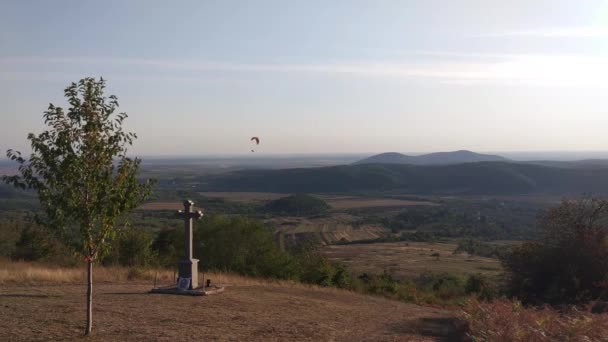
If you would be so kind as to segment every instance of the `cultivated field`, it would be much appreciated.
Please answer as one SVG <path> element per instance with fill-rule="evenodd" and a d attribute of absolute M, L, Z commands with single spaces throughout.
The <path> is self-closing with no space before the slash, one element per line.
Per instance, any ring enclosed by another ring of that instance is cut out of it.
<path fill-rule="evenodd" d="M 138 209 L 149 210 L 183 210 L 184 206 L 182 202 L 180 201 L 159 201 L 155 202 L 152 202 L 146 203 L 140 206 Z M 201 210 L 204 208 L 198 208 L 196 207 L 192 209 L 195 210 Z"/>
<path fill-rule="evenodd" d="M 326 199 L 327 203 L 335 210 L 361 209 L 362 208 L 387 207 L 403 207 L 407 206 L 430 205 L 436 205 L 435 203 L 424 201 L 403 200 L 399 199 L 377 198 L 355 197 L 351 197 L 347 198 Z"/>
<path fill-rule="evenodd" d="M 323 251 L 330 259 L 342 262 L 348 266 L 349 271 L 360 274 L 365 272 L 379 274 L 385 270 L 397 278 L 411 278 L 427 272 L 439 273 L 444 272 L 461 275 L 466 274 L 481 273 L 493 276 L 498 274 L 501 270 L 501 265 L 497 259 L 487 258 L 462 254 L 452 254 L 457 245 L 448 243 L 404 242 L 396 242 L 393 243 L 355 244 L 345 245 L 331 245 L 323 247 Z M 431 255 L 435 253 L 440 253 L 439 258 Z"/>
<path fill-rule="evenodd" d="M 421 201 L 385 198 L 381 198 L 356 196 L 328 195 L 312 194 L 325 201 L 331 206 L 333 210 L 342 210 L 381 207 L 401 207 L 417 205 L 436 205 L 435 203 L 427 201 Z M 290 195 L 289 194 L 281 193 L 248 192 L 201 192 L 200 194 L 206 197 L 213 198 L 219 198 L 230 201 L 249 203 L 262 203 Z"/>
<path fill-rule="evenodd" d="M 351 224 L 358 218 L 345 213 L 334 213 L 318 217 L 311 218 L 301 217 L 275 217 L 264 221 L 274 227 L 277 227 L 277 231 L 281 232 L 284 238 L 295 242 L 308 240 L 312 238 L 317 240 L 323 244 L 330 244 L 339 241 L 350 241 L 374 239 L 388 236 L 390 231 L 378 225 L 361 225 L 356 227 Z"/>
<path fill-rule="evenodd" d="M 237 202 L 248 203 L 264 202 L 274 200 L 283 197 L 287 196 L 290 194 L 276 193 L 254 192 L 200 192 L 199 194 L 206 197 L 211 198 L 220 198 L 225 200 Z"/>
<path fill-rule="evenodd" d="M 452 340 L 457 334 L 457 313 L 443 309 L 425 307 L 337 290 L 284 282 L 276 282 L 232 276 L 222 276 L 226 280 L 226 290 L 220 294 L 204 297 L 196 297 L 152 294 L 146 293 L 152 286 L 149 280 L 126 280 L 107 282 L 102 278 L 116 272 L 108 272 L 98 268 L 98 283 L 95 287 L 93 337 L 86 340 L 105 341 L 165 341 L 188 340 L 223 341 L 428 341 L 440 339 Z M 0 288 L 0 332 L 4 341 L 80 340 L 84 329 L 85 299 L 84 272 L 61 269 L 46 270 L 46 280 L 40 283 L 38 277 L 30 278 L 31 285 L 15 280 L 26 278 L 22 273 L 31 266 L 20 265 L 11 270 L 12 278 L 0 278 L 3 284 Z M 48 274 L 60 271 L 64 274 L 80 274 L 80 280 L 58 276 L 52 282 Z M 44 274 L 41 268 L 31 274 Z"/>

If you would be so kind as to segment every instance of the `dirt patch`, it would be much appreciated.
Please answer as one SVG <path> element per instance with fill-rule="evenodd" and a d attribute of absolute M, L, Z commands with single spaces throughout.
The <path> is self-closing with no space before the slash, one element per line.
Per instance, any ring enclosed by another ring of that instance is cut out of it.
<path fill-rule="evenodd" d="M 93 341 L 109 340 L 131 341 L 150 340 L 167 341 L 184 340 L 229 341 L 429 341 L 440 339 L 450 339 L 457 330 L 452 324 L 437 324 L 437 322 L 451 322 L 456 314 L 448 310 L 419 306 L 332 289 L 326 289 L 264 285 L 244 285 L 230 286 L 221 294 L 205 297 L 196 297 L 150 294 L 146 293 L 151 287 L 146 285 L 124 284 L 95 286 Z M 83 338 L 85 287 L 81 285 L 41 286 L 25 286 L 9 285 L 0 288 L 0 330 L 5 340 L 19 341 L 73 340 Z"/>

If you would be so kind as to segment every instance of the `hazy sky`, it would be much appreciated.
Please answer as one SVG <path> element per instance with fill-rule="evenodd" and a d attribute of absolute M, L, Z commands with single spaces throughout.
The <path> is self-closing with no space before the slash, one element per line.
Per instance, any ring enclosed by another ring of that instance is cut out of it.
<path fill-rule="evenodd" d="M 129 114 L 128 126 L 140 136 L 133 151 L 143 155 L 248 153 L 250 136 L 257 135 L 263 140 L 257 153 L 372 152 L 396 151 L 413 152 L 466 149 L 481 151 L 545 150 L 608 150 L 608 1 L 506 1 L 500 0 L 336 1 L 226 1 L 5 1 L 0 2 L 0 151 L 26 147 L 26 133 L 42 130 L 42 113 L 50 102 L 64 106 L 63 89 L 71 82 L 86 76 L 102 76 L 108 80 L 108 92 L 118 95 L 122 110 Z"/>

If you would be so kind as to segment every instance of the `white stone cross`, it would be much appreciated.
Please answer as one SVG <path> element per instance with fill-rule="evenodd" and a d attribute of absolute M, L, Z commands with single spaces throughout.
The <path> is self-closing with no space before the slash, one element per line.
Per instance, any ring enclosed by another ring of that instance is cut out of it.
<path fill-rule="evenodd" d="M 193 248 L 193 219 L 200 219 L 204 214 L 200 211 L 193 212 L 193 202 L 188 199 L 183 202 L 184 206 L 184 210 L 179 210 L 176 214 L 179 218 L 183 218 L 185 222 L 185 259 L 178 262 L 178 273 L 180 278 L 187 278 L 191 279 L 189 289 L 196 289 L 198 286 L 198 259 L 194 259 L 192 254 Z"/>
<path fill-rule="evenodd" d="M 200 211 L 193 212 L 193 207 L 194 203 L 190 200 L 186 200 L 183 202 L 184 210 L 179 210 L 176 215 L 179 217 L 184 219 L 185 223 L 185 236 L 186 240 L 185 253 L 185 260 L 191 260 L 192 258 L 193 230 L 193 219 L 198 219 L 202 218 L 204 214 Z"/>

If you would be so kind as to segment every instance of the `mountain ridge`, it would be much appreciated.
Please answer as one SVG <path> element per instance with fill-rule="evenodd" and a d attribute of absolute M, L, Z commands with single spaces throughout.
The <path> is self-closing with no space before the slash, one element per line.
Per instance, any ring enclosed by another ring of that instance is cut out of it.
<path fill-rule="evenodd" d="M 355 162 L 354 165 L 378 163 L 383 164 L 399 164 L 422 165 L 444 165 L 468 163 L 483 162 L 506 162 L 511 160 L 498 155 L 482 154 L 466 150 L 456 150 L 458 151 L 442 152 L 437 152 L 414 156 L 402 154 L 397 152 L 388 152 L 375 155 Z"/>

